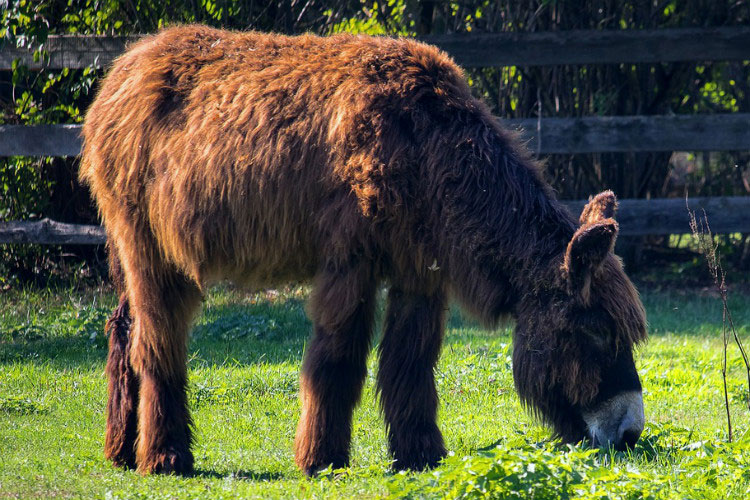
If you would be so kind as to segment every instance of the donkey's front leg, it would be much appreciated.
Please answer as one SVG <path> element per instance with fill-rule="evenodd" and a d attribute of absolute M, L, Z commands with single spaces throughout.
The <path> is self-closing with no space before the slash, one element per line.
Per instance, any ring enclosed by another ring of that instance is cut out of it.
<path fill-rule="evenodd" d="M 308 309 L 314 324 L 314 335 L 307 347 L 301 373 L 300 396 L 302 403 L 302 412 L 295 439 L 295 460 L 301 470 L 310 476 L 331 464 L 335 468 L 348 466 L 352 415 L 360 396 L 366 373 L 366 361 L 370 346 L 375 286 L 370 276 L 369 265 L 347 265 L 335 266 L 330 264 L 316 278 Z"/>
<path fill-rule="evenodd" d="M 397 469 L 414 469 L 419 470 L 436 465 L 446 453 L 442 436 L 436 422 L 438 400 L 433 371 L 439 356 L 443 332 L 445 296 L 443 292 L 427 295 L 406 292 L 393 287 L 389 293 L 384 332 L 380 347 L 380 360 L 378 376 L 378 387 L 381 397 L 381 403 L 388 431 L 389 446 Z"/>

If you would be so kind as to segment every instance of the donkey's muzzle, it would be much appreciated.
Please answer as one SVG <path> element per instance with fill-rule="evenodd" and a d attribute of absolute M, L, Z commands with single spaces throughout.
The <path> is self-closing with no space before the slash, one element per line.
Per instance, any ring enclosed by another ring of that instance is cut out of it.
<path fill-rule="evenodd" d="M 613 444 L 618 451 L 623 451 L 634 448 L 643 430 L 643 416 L 642 403 L 640 409 L 640 415 L 637 408 L 635 414 L 631 413 L 627 413 L 624 418 L 618 429 L 617 437 Z"/>
<path fill-rule="evenodd" d="M 613 447 L 619 451 L 623 451 L 634 448 L 644 428 L 645 421 L 641 391 L 628 391 L 619 394 L 590 410 L 583 412 L 583 417 L 588 429 L 588 433 L 593 446 L 602 448 Z"/>
<path fill-rule="evenodd" d="M 637 429 L 627 429 L 620 437 L 620 441 L 615 443 L 615 448 L 619 451 L 623 451 L 628 450 L 634 448 L 640 436 L 641 431 Z"/>

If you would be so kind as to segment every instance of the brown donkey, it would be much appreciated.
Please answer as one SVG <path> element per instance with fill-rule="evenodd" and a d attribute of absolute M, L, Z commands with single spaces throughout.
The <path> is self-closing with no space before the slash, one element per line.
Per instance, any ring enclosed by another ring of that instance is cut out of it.
<path fill-rule="evenodd" d="M 109 391 L 106 454 L 117 465 L 136 466 L 142 472 L 187 472 L 192 469 L 191 425 L 186 397 L 186 347 L 191 322 L 207 285 L 225 277 L 257 288 L 293 280 L 312 280 L 313 288 L 308 310 L 315 332 L 307 348 L 301 374 L 302 414 L 295 441 L 296 462 L 304 472 L 348 464 L 352 413 L 362 390 L 371 343 L 375 292 L 382 282 L 389 286 L 377 381 L 391 451 L 397 467 L 419 469 L 436 464 L 446 452 L 436 421 L 438 402 L 433 371 L 439 354 L 449 295 L 489 326 L 505 314 L 515 317 L 514 375 L 520 398 L 567 442 L 589 438 L 597 445 L 633 446 L 644 426 L 640 384 L 632 354 L 633 346 L 646 337 L 644 311 L 635 290 L 612 251 L 617 232 L 615 195 L 606 191 L 590 201 L 578 223 L 558 203 L 535 163 L 471 92 L 459 68 L 438 49 L 409 40 L 342 35 L 327 38 L 227 32 L 200 26 L 183 26 L 141 40 L 115 62 L 86 117 L 80 178 L 90 186 L 107 229 L 114 278 L 121 288 L 121 303 L 110 320 Z"/>

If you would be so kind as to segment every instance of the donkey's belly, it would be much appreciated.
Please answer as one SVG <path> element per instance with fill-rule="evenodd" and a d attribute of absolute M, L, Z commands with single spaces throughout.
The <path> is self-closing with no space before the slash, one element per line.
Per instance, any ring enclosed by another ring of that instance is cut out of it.
<path fill-rule="evenodd" d="M 223 280 L 229 280 L 246 287 L 259 288 L 282 285 L 291 282 L 309 281 L 315 273 L 320 258 L 301 220 L 291 228 L 287 223 L 281 227 L 244 220 L 206 230 L 204 258 L 200 260 L 199 279 L 202 284 L 208 284 Z"/>
<path fill-rule="evenodd" d="M 319 206 L 319 194 L 311 191 L 315 184 L 292 176 L 285 169 L 286 182 L 261 183 L 252 171 L 228 171 L 222 182 L 205 182 L 201 176 L 183 177 L 167 172 L 157 182 L 150 199 L 150 223 L 166 256 L 199 284 L 204 285 L 220 280 L 229 279 L 248 286 L 262 287 L 309 279 L 314 273 L 320 261 L 315 207 Z"/>

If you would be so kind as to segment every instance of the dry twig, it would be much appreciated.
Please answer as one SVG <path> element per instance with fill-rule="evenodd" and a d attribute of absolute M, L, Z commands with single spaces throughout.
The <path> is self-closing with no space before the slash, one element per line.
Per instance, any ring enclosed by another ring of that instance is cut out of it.
<path fill-rule="evenodd" d="M 732 442 L 732 428 L 727 385 L 727 352 L 729 340 L 728 332 L 732 334 L 734 341 L 738 347 L 745 365 L 748 384 L 747 404 L 750 409 L 750 362 L 746 351 L 736 330 L 728 303 L 728 293 L 726 283 L 726 274 L 721 264 L 720 256 L 710 228 L 705 210 L 702 210 L 702 217 L 697 218 L 695 212 L 690 209 L 686 196 L 686 206 L 688 211 L 690 228 L 698 246 L 699 252 L 703 255 L 715 286 L 720 296 L 723 308 L 722 313 L 722 328 L 723 348 L 722 373 L 724 396 L 728 430 L 728 441 Z"/>

